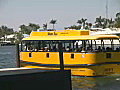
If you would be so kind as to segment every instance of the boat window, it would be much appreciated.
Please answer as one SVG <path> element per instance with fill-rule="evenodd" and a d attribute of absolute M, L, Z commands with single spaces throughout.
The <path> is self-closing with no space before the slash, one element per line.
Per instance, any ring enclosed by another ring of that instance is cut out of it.
<path fill-rule="evenodd" d="M 22 51 L 32 51 L 33 49 L 33 42 L 27 41 L 23 41 L 22 44 Z"/>
<path fill-rule="evenodd" d="M 96 43 L 96 50 L 99 51 L 103 51 L 110 52 L 119 51 L 119 48 L 120 44 L 119 40 L 115 39 L 108 39 L 106 40 L 98 40 L 100 41 L 96 40 L 95 39 Z"/>
<path fill-rule="evenodd" d="M 95 51 L 100 52 L 107 51 L 105 52 L 116 51 L 120 51 L 120 41 L 116 39 L 117 40 L 111 39 L 106 39 L 108 40 L 102 39 L 100 40 L 38 40 L 34 41 L 36 40 L 32 41 L 34 40 L 28 41 L 24 41 L 20 44 L 22 44 L 22 46 L 21 50 L 24 51 L 28 51 L 33 52 L 31 51 L 38 52 L 59 52 L 59 50 L 62 50 L 64 52 L 97 52 Z M 62 43 L 62 48 L 59 48 L 59 43 Z"/>
<path fill-rule="evenodd" d="M 93 44 L 92 40 L 86 40 L 86 49 L 85 49 L 88 53 L 90 50 L 90 53 L 93 49 L 93 46 L 95 46 L 91 44 Z"/>
<path fill-rule="evenodd" d="M 49 58 L 50 57 L 48 52 L 47 54 L 46 52 L 46 57 Z"/>
<path fill-rule="evenodd" d="M 114 50 L 116 50 L 120 49 L 120 44 L 119 40 L 113 40 L 113 46 Z"/>
<path fill-rule="evenodd" d="M 32 57 L 32 53 L 29 53 L 29 57 Z"/>
<path fill-rule="evenodd" d="M 21 45 L 21 51 L 26 51 L 27 49 L 27 45 L 24 40 L 23 42 L 22 40 Z"/>
<path fill-rule="evenodd" d="M 54 51 L 52 52 L 56 51 L 55 52 L 58 51 L 59 48 L 58 47 L 59 42 L 57 41 L 52 41 L 51 46 L 51 51 Z"/>
<path fill-rule="evenodd" d="M 91 40 L 92 42 L 92 48 L 94 52 L 97 48 L 97 44 L 96 46 L 97 43 L 97 40 Z M 99 42 L 99 41 L 98 40 L 98 42 Z"/>
<path fill-rule="evenodd" d="M 74 54 L 71 54 L 71 58 L 74 58 Z"/>
<path fill-rule="evenodd" d="M 111 58 L 111 56 L 112 58 L 111 53 L 106 53 L 106 58 Z"/>
<path fill-rule="evenodd" d="M 76 41 L 74 44 L 74 51 L 76 52 L 80 52 L 82 49 L 82 41 Z"/>

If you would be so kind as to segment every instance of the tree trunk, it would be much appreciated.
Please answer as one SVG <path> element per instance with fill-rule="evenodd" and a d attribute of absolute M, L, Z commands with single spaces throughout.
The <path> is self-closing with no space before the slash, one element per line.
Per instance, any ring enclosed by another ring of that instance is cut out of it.
<path fill-rule="evenodd" d="M 53 25 L 53 31 L 54 29 L 54 23 Z"/>

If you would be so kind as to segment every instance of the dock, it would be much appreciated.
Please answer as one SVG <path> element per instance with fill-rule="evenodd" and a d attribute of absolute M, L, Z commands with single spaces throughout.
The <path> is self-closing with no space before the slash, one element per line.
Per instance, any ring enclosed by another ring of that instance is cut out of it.
<path fill-rule="evenodd" d="M 48 71 L 44 70 L 40 70 L 37 68 L 7 68 L 3 69 L 0 69 L 0 90 L 72 90 L 71 79 L 71 71 L 67 70 L 50 70 Z"/>

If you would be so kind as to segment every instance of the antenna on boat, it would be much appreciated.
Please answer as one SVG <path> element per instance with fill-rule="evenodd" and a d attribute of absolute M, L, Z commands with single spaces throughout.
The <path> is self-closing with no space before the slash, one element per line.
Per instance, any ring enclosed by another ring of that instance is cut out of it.
<path fill-rule="evenodd" d="M 108 0 L 106 0 L 106 17 L 108 20 Z"/>
<path fill-rule="evenodd" d="M 106 24 L 107 22 L 106 26 L 108 29 L 108 0 L 106 0 Z"/>

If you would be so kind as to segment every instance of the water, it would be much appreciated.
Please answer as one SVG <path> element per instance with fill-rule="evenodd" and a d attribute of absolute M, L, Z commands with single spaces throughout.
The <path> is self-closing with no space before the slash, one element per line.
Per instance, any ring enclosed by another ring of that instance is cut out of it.
<path fill-rule="evenodd" d="M 0 68 L 11 68 L 16 67 L 16 47 L 14 46 L 0 46 Z"/>
<path fill-rule="evenodd" d="M 83 77 L 85 78 L 81 77 L 72 77 L 72 87 L 73 89 L 71 90 L 120 90 L 120 75 L 116 75 L 118 76 L 113 76 L 99 77 L 93 78 Z"/>
<path fill-rule="evenodd" d="M 120 75 L 113 75 L 115 76 L 100 77 L 91 78 L 89 77 L 72 77 L 72 90 L 120 90 Z M 0 68 L 11 68 L 16 67 L 16 47 L 14 46 L 3 46 L 5 47 L 0 47 Z"/>

